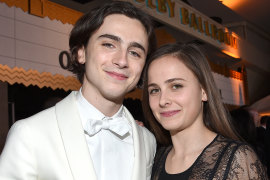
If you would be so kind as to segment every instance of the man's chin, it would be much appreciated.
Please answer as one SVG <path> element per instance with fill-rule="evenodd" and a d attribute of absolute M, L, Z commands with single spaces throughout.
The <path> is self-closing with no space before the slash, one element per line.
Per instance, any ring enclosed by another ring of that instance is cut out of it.
<path fill-rule="evenodd" d="M 119 104 L 120 102 L 120 105 L 123 101 L 126 93 L 121 93 L 117 92 L 113 93 L 115 91 L 111 91 L 111 92 L 106 94 L 106 95 L 103 96 L 110 101 L 115 102 L 113 103 Z"/>

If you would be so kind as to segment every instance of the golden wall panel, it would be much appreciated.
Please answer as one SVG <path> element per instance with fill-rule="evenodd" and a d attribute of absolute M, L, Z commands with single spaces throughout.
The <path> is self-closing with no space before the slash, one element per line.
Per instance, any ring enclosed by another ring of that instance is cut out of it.
<path fill-rule="evenodd" d="M 227 68 L 229 67 L 219 65 L 212 62 L 213 61 L 208 60 L 210 66 L 212 71 L 225 76 L 226 77 L 228 77 L 236 79 L 243 81 L 244 80 L 243 77 L 243 73 Z"/>
<path fill-rule="evenodd" d="M 27 12 L 28 10 L 28 6 L 29 8 L 28 4 L 28 0 L 0 0 L 0 2 L 2 2 L 6 4 L 10 7 L 14 6 L 18 8 L 20 8 L 24 11 Z"/>
<path fill-rule="evenodd" d="M 79 89 L 81 85 L 78 80 L 74 77 L 69 76 L 67 77 L 58 74 L 54 75 L 50 73 L 46 72 L 41 73 L 35 70 L 29 70 L 27 71 L 22 68 L 15 67 L 11 69 L 11 68 L 6 65 L 1 65 L 0 63 L 0 81 L 7 82 L 10 84 L 18 83 L 26 85 L 24 86 L 35 85 L 39 87 L 39 88 L 48 87 L 52 88 L 53 90 L 58 89 L 62 89 L 66 91 L 71 90 L 77 90 Z"/>
<path fill-rule="evenodd" d="M 14 6 L 18 8 L 21 8 L 23 11 L 28 12 L 33 15 L 41 17 L 47 17 L 52 20 L 58 20 L 62 22 L 64 24 L 66 23 L 73 24 L 84 14 L 80 12 L 66 7 L 50 1 L 48 0 L 0 0 L 0 2 L 4 2 L 6 4 L 10 7 Z"/>
<path fill-rule="evenodd" d="M 53 75 L 49 73 L 40 73 L 37 71 L 32 70 L 26 71 L 21 68 L 16 68 L 10 69 L 9 67 L 0 65 L 0 80 L 8 82 L 11 84 L 17 83 L 21 83 L 27 86 L 31 84 L 36 85 L 41 88 L 45 86 L 54 89 L 60 88 L 66 90 L 74 90 L 79 89 L 80 85 L 76 78 L 72 77 L 65 77 L 61 75 Z M 77 11 L 47 0 L 0 0 L 0 2 L 4 2 L 6 4 L 10 7 L 14 6 L 20 8 L 24 11 L 36 16 L 47 17 L 52 20 L 59 20 L 64 24 L 66 23 L 73 24 L 84 14 L 78 11 Z M 212 63 L 209 61 L 212 71 L 225 76 L 230 77 L 244 81 L 245 87 L 245 93 L 247 90 L 247 81 L 245 77 L 245 73 L 241 73 L 230 69 L 225 66 L 222 66 Z M 176 42 L 175 38 L 164 29 L 156 29 L 155 32 L 156 33 L 158 46 L 168 43 Z M 125 97 L 128 98 L 141 99 L 141 95 L 142 93 L 140 89 L 137 89 L 129 94 Z"/>
<path fill-rule="evenodd" d="M 155 32 L 157 40 L 157 46 L 159 47 L 165 44 L 170 43 L 175 43 L 176 41 L 176 39 L 169 33 L 164 29 L 160 28 L 155 29 Z"/>
<path fill-rule="evenodd" d="M 29 13 L 33 15 L 40 16 L 38 17 L 42 17 L 44 16 L 43 13 L 43 1 L 41 0 L 30 0 L 30 4 Z"/>
<path fill-rule="evenodd" d="M 142 89 L 136 88 L 135 90 L 129 93 L 125 96 L 125 98 L 138 99 L 142 100 Z"/>
<path fill-rule="evenodd" d="M 243 82 L 243 77 L 242 73 L 238 72 L 239 71 L 229 70 L 229 76 L 227 76 L 235 79 L 242 80 Z"/>
<path fill-rule="evenodd" d="M 43 0 L 43 16 L 48 16 L 51 20 L 55 19 L 60 20 L 63 24 L 67 23 L 71 24 L 75 24 L 78 19 L 84 14 L 80 12 L 63 6 L 49 1 L 47 0 Z"/>

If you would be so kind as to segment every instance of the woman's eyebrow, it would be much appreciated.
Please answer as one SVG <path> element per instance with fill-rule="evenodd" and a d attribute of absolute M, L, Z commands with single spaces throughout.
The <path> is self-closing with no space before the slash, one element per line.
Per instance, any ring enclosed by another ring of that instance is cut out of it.
<path fill-rule="evenodd" d="M 150 87 L 158 86 L 154 83 L 149 84 L 147 85 L 148 89 Z"/>
<path fill-rule="evenodd" d="M 173 79 L 169 79 L 164 82 L 166 83 L 170 83 L 176 81 L 187 81 L 185 79 L 181 78 L 171 78 Z"/>
<path fill-rule="evenodd" d="M 173 79 L 169 79 L 165 81 L 166 84 L 173 83 L 171 82 L 178 81 L 187 81 L 185 79 L 181 78 L 171 78 Z M 155 83 L 151 83 L 146 86 L 148 87 L 157 86 L 157 84 Z"/>

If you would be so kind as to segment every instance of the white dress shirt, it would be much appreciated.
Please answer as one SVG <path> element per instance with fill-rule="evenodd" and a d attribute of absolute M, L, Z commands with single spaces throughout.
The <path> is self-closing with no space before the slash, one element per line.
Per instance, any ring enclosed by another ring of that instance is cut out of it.
<path fill-rule="evenodd" d="M 97 109 L 86 100 L 83 96 L 80 90 L 77 94 L 77 103 L 82 122 L 82 125 L 85 131 L 85 135 L 95 170 L 98 180 L 126 180 L 131 179 L 132 175 L 133 166 L 134 160 L 134 151 L 132 133 L 132 128 L 127 119 L 125 118 L 129 128 L 129 132 L 121 138 L 113 133 L 109 130 L 105 129 L 101 129 L 99 132 L 92 136 L 88 135 L 86 131 L 87 129 L 87 125 L 90 119 L 94 119 L 101 120 L 107 117 Z M 122 105 L 118 112 L 110 118 L 125 116 Z"/>

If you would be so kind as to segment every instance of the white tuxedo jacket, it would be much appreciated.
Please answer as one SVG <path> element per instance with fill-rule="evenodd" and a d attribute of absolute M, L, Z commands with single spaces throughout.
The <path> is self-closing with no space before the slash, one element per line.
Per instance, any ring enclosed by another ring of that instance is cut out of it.
<path fill-rule="evenodd" d="M 10 130 L 7 139 L 6 144 L 0 157 L 0 180 L 63 180 L 95 180 L 97 179 L 85 137 L 75 99 L 75 92 L 72 93 L 53 107 L 43 111 L 33 116 L 23 120 L 17 121 Z M 126 108 L 125 113 L 132 126 L 134 146 L 134 163 L 133 167 L 132 180 L 143 180 L 150 179 L 153 161 L 156 149 L 156 142 L 154 137 L 146 128 L 138 126 L 131 115 Z"/>

